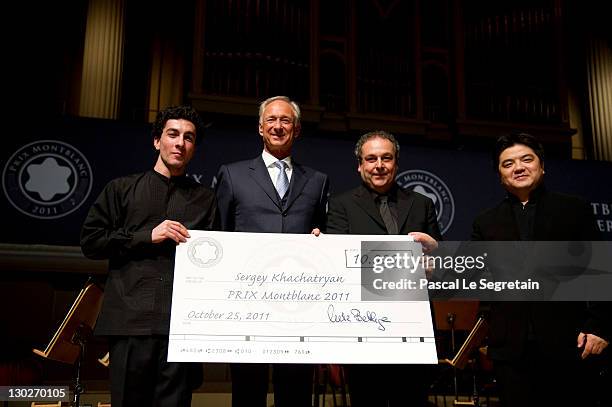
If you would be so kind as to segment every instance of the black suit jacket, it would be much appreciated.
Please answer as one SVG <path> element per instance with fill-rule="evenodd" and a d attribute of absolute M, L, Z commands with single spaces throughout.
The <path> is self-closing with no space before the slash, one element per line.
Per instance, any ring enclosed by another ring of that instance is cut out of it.
<path fill-rule="evenodd" d="M 292 161 L 293 170 L 284 206 L 273 184 L 261 155 L 253 159 L 221 166 L 218 172 L 216 189 L 221 227 L 223 231 L 286 233 L 309 233 L 316 227 L 323 229 L 325 225 L 325 215 L 329 183 L 327 175 Z"/>
<path fill-rule="evenodd" d="M 575 358 L 577 353 L 576 343 L 578 332 L 593 333 L 604 337 L 608 336 L 605 320 L 608 318 L 605 303 L 592 306 L 584 302 L 490 302 L 489 354 L 495 360 L 513 360 L 521 357 L 530 339 L 537 344 L 539 351 L 548 357 L 561 358 Z M 542 187 L 537 192 L 537 202 L 533 234 L 536 241 L 588 241 L 600 239 L 590 208 L 583 200 L 572 196 L 547 191 Z M 509 197 L 496 206 L 481 213 L 473 223 L 472 240 L 501 241 L 520 241 L 519 230 L 512 206 L 513 199 Z M 528 338 L 530 320 L 532 325 L 533 336 Z"/>
<path fill-rule="evenodd" d="M 338 234 L 388 234 L 378 208 L 369 190 L 365 186 L 361 185 L 354 189 L 332 197 L 330 201 L 327 219 L 327 232 Z M 434 205 L 431 199 L 412 191 L 404 190 L 398 187 L 397 192 L 397 209 L 399 234 L 406 234 L 410 232 L 423 232 L 428 234 L 438 241 L 442 238 L 438 224 Z"/>
<path fill-rule="evenodd" d="M 428 372 L 422 365 L 347 365 L 352 403 L 359 406 L 378 405 L 393 400 L 404 405 L 417 406 L 426 405 L 427 396 Z M 388 234 L 377 205 L 372 194 L 363 184 L 354 189 L 334 196 L 330 199 L 327 221 L 327 232 L 338 234 L 360 234 L 383 235 Z M 442 238 L 438 224 L 434 205 L 431 199 L 413 191 L 403 190 L 397 187 L 397 219 L 399 234 L 406 234 L 410 232 L 425 232 L 437 240 Z M 372 386 L 376 387 L 376 392 L 371 391 Z"/>

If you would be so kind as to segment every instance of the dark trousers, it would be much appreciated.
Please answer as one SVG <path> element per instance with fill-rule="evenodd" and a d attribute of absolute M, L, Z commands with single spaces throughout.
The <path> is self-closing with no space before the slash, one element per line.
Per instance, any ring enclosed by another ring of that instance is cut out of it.
<path fill-rule="evenodd" d="M 594 389 L 596 372 L 590 369 L 588 361 L 582 361 L 578 359 L 560 359 L 546 356 L 536 350 L 534 346 L 530 346 L 526 354 L 519 359 L 508 361 L 494 360 L 494 370 L 498 388 L 501 406 L 506 407 L 539 407 L 544 406 L 591 407 L 596 405 Z"/>
<path fill-rule="evenodd" d="M 200 385 L 202 381 L 202 365 L 191 363 L 167 363 L 168 338 L 163 336 L 152 337 L 148 336 L 109 337 L 110 353 L 110 371 L 111 403 L 113 407 L 153 406 L 158 407 L 191 407 L 192 390 Z"/>
<path fill-rule="evenodd" d="M 432 371 L 431 367 L 426 365 L 345 365 L 349 389 L 351 407 L 425 407 L 427 403 L 429 385 Z"/>
<path fill-rule="evenodd" d="M 274 392 L 274 407 L 312 407 L 312 392 L 314 369 L 314 365 L 286 364 L 273 364 L 272 368 Z M 265 407 L 267 403 L 269 364 L 231 364 L 232 384 L 232 407 Z"/>

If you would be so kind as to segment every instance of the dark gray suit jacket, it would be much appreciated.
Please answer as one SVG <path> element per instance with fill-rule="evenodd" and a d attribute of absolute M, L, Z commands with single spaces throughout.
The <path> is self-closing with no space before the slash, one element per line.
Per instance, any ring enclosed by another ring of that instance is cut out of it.
<path fill-rule="evenodd" d="M 287 197 L 283 205 L 273 184 L 262 157 L 258 156 L 254 159 L 237 162 L 221 166 L 218 172 L 216 189 L 221 227 L 223 231 L 279 233 L 310 233 L 315 226 L 324 230 L 326 208 L 329 183 L 327 175 L 293 161 L 293 170 Z"/>
<path fill-rule="evenodd" d="M 329 204 L 329 211 L 327 219 L 327 232 L 338 234 L 388 234 L 378 208 L 366 186 L 361 185 L 354 189 L 332 197 Z M 397 188 L 397 203 L 398 227 L 400 234 L 406 234 L 410 232 L 423 232 L 428 234 L 438 241 L 442 239 L 433 202 L 428 198 L 415 192 Z"/>

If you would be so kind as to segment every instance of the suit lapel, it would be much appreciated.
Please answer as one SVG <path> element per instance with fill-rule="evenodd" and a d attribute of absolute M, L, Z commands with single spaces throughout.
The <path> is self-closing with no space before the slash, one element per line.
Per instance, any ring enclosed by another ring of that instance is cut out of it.
<path fill-rule="evenodd" d="M 289 190 L 289 195 L 287 199 L 286 206 L 287 209 L 290 208 L 293 203 L 301 193 L 303 189 L 308 181 L 308 177 L 306 176 L 306 172 L 303 167 L 294 161 L 292 162 L 293 166 L 292 173 Z"/>
<path fill-rule="evenodd" d="M 253 179 L 268 196 L 273 203 L 280 209 L 282 209 L 279 197 L 273 184 L 268 171 L 261 157 L 256 157 L 252 162 L 250 166 L 251 172 L 251 176 Z"/>
<path fill-rule="evenodd" d="M 354 191 L 353 195 L 354 195 L 356 204 L 362 208 L 366 214 L 372 218 L 382 229 L 386 231 L 386 227 L 381 217 L 380 212 L 373 199 L 369 191 L 362 185 Z"/>
<path fill-rule="evenodd" d="M 409 213 L 413 205 L 414 201 L 412 194 L 417 193 L 403 190 L 401 188 L 397 188 L 397 206 L 398 226 L 398 230 L 402 233 L 403 228 L 406 221 Z"/>

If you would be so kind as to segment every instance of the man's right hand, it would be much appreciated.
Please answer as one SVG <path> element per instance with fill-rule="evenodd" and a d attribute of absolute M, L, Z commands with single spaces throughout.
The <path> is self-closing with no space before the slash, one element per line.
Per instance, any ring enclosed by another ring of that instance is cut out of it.
<path fill-rule="evenodd" d="M 190 236 L 188 232 L 187 228 L 180 223 L 176 221 L 169 220 L 165 220 L 154 228 L 151 233 L 152 243 L 158 243 L 162 242 L 167 239 L 171 239 L 177 243 L 185 242 Z"/>

